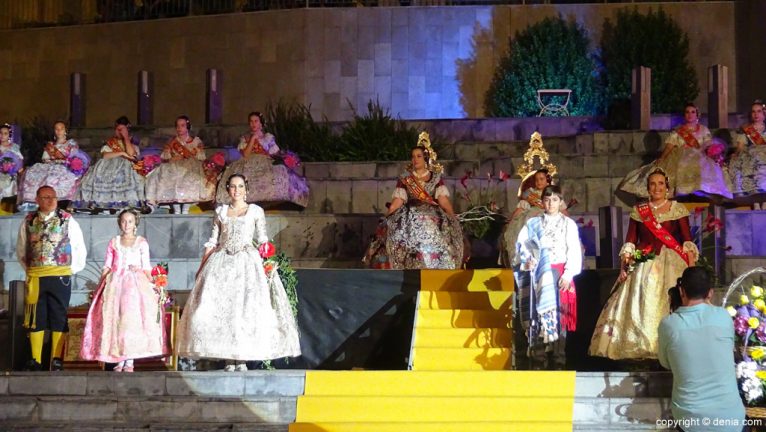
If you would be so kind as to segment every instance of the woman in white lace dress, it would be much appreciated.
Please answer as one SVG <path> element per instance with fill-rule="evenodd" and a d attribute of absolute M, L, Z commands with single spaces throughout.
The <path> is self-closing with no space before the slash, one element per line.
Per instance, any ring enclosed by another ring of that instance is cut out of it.
<path fill-rule="evenodd" d="M 283 286 L 275 270 L 270 275 L 266 274 L 259 248 L 254 247 L 253 239 L 261 246 L 268 242 L 264 212 L 259 206 L 245 203 L 247 184 L 243 175 L 233 174 L 226 182 L 231 204 L 221 206 L 216 210 L 211 237 L 205 245 L 205 251 L 196 280 L 179 324 L 178 343 L 180 356 L 192 358 L 209 358 L 233 360 L 225 367 L 227 371 L 247 371 L 245 360 L 264 360 L 297 356 L 301 354 L 296 322 Z"/>

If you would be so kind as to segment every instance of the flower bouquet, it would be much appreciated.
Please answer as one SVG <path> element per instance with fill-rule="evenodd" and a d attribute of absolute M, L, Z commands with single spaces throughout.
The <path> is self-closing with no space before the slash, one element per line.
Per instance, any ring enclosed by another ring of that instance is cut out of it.
<path fill-rule="evenodd" d="M 641 249 L 637 249 L 631 254 L 629 263 L 626 269 L 626 273 L 630 273 L 634 271 L 637 264 L 651 260 L 656 258 L 656 254 L 655 254 L 651 245 Z"/>
<path fill-rule="evenodd" d="M 710 145 L 705 148 L 705 152 L 706 156 L 712 160 L 718 165 L 723 168 L 725 165 L 726 147 L 725 143 L 721 140 L 717 139 L 713 139 Z"/>
<path fill-rule="evenodd" d="M 207 159 L 203 163 L 203 167 L 205 174 L 207 178 L 210 183 L 217 183 L 218 178 L 224 169 L 225 163 L 225 156 L 223 152 L 219 151 Z"/>
<path fill-rule="evenodd" d="M 151 269 L 151 280 L 154 290 L 158 297 L 158 303 L 157 322 L 159 323 L 162 315 L 165 309 L 173 305 L 174 301 L 171 295 L 167 290 L 168 280 L 168 263 L 161 262 Z"/>
<path fill-rule="evenodd" d="M 287 167 L 290 170 L 297 173 L 301 166 L 301 161 L 299 156 L 294 152 L 288 150 L 284 150 L 273 156 L 275 163 L 280 163 Z"/>
<path fill-rule="evenodd" d="M 162 161 L 161 156 L 154 154 L 143 156 L 138 162 L 134 163 L 134 169 L 141 175 L 145 177 L 150 173 L 157 167 L 161 165 Z"/>
<path fill-rule="evenodd" d="M 77 149 L 70 154 L 66 161 L 66 165 L 69 170 L 75 175 L 80 177 L 86 173 L 89 167 L 90 163 L 90 157 L 86 153 L 79 149 Z"/>
<path fill-rule="evenodd" d="M 747 272 L 735 279 L 730 285 L 724 297 L 723 304 L 734 320 L 734 328 L 738 353 L 738 362 L 736 368 L 736 374 L 742 398 L 748 408 L 748 416 L 766 417 L 766 411 L 762 408 L 750 409 L 757 405 L 762 407 L 766 401 L 764 397 L 766 389 L 766 336 L 766 301 L 764 289 L 757 285 L 752 285 L 747 290 L 742 283 L 752 275 L 758 273 L 766 273 L 766 269 L 759 267 Z M 736 290 L 738 293 L 737 304 L 726 306 L 728 299 Z"/>
<path fill-rule="evenodd" d="M 23 162 L 21 157 L 15 153 L 10 151 L 8 151 L 0 155 L 0 173 L 13 177 L 20 171 L 23 166 Z"/>
<path fill-rule="evenodd" d="M 493 222 L 497 221 L 504 222 L 505 218 L 500 212 L 500 208 L 495 197 L 496 189 L 497 185 L 510 179 L 510 175 L 501 170 L 496 178 L 491 173 L 487 173 L 486 180 L 479 179 L 480 183 L 478 191 L 472 191 L 468 184 L 473 174 L 471 171 L 466 171 L 465 175 L 461 177 L 459 182 L 463 189 L 459 193 L 461 198 L 468 202 L 469 209 L 457 215 L 458 220 L 459 220 L 464 231 L 479 239 L 485 238 L 491 230 Z M 486 182 L 486 186 L 481 185 Z"/>
<path fill-rule="evenodd" d="M 273 289 L 273 284 L 276 277 L 281 281 L 290 304 L 293 315 L 297 318 L 297 310 L 298 300 L 296 288 L 297 284 L 297 277 L 290 260 L 283 252 L 277 252 L 275 246 L 270 240 L 260 245 L 256 245 L 262 259 L 265 273 L 269 282 L 269 286 Z"/>

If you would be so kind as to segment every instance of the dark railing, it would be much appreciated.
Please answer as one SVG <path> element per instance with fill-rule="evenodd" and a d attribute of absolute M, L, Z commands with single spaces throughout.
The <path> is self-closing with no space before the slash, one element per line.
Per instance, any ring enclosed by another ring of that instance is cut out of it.
<path fill-rule="evenodd" d="M 419 6 L 456 5 L 505 5 L 570 4 L 621 3 L 661 3 L 690 2 L 732 2 L 736 0 L 667 0 L 663 1 L 649 0 L 445 0 L 62 0 L 50 2 L 19 0 L 0 0 L 0 29 L 9 29 L 58 26 L 144 20 L 205 15 L 226 14 L 277 9 L 332 7 Z"/>

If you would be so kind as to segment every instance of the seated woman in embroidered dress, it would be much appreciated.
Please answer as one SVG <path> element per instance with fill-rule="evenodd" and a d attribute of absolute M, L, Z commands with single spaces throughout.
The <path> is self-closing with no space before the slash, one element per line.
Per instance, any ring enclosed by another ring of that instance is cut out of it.
<path fill-rule="evenodd" d="M 249 178 L 251 183 L 246 199 L 248 203 L 277 203 L 288 202 L 303 207 L 307 207 L 309 190 L 306 179 L 297 172 L 299 168 L 299 161 L 294 154 L 282 154 L 276 143 L 273 135 L 263 130 L 264 120 L 261 112 L 252 112 L 248 115 L 249 133 L 244 135 L 240 139 L 238 147 L 242 157 L 228 167 L 221 178 L 226 178 L 235 173 L 240 173 Z M 225 188 L 224 182 L 219 182 L 216 197 L 217 203 L 228 203 L 230 199 Z M 281 160 L 284 164 L 274 165 L 276 160 Z"/>
<path fill-rule="evenodd" d="M 562 369 L 565 365 L 564 341 L 567 332 L 576 330 L 577 315 L 575 286 L 572 279 L 582 271 L 582 252 L 577 224 L 570 218 L 560 213 L 563 196 L 559 186 L 545 186 L 542 195 L 544 213 L 528 220 L 519 233 L 515 247 L 521 270 L 530 272 L 530 278 L 517 277 L 517 280 L 530 285 L 517 287 L 521 299 L 527 298 L 530 305 L 529 316 L 521 318 L 522 322 L 529 323 L 528 338 L 529 347 L 534 348 L 542 346 L 545 353 L 550 353 L 546 359 L 548 369 Z"/>
<path fill-rule="evenodd" d="M 462 230 L 449 200 L 449 193 L 440 176 L 441 166 L 435 163 L 436 158 L 435 153 L 430 147 L 430 141 L 427 145 L 417 146 L 411 150 L 411 169 L 400 176 L 386 217 L 379 227 L 375 237 L 370 245 L 363 261 L 374 268 L 413 269 L 458 269 L 463 263 L 463 241 Z"/>
<path fill-rule="evenodd" d="M 17 178 L 21 170 L 23 170 L 23 157 L 18 144 L 12 142 L 12 129 L 8 123 L 0 124 L 0 158 L 8 157 L 9 161 L 2 161 L 3 165 L 0 175 L 0 200 L 2 200 L 2 205 L 0 205 L 0 215 L 4 211 L 11 213 L 15 205 L 15 197 L 17 193 Z"/>
<path fill-rule="evenodd" d="M 691 236 L 688 211 L 682 204 L 668 199 L 668 177 L 661 168 L 656 168 L 648 175 L 647 188 L 650 199 L 635 206 L 631 213 L 626 241 L 620 252 L 623 265 L 611 294 L 599 317 L 590 345 L 590 354 L 613 359 L 656 359 L 658 354 L 658 329 L 661 319 L 669 313 L 669 299 L 666 293 L 668 287 L 673 286 L 686 268 L 696 262 L 699 252 Z"/>
<path fill-rule="evenodd" d="M 56 121 L 54 127 L 55 141 L 46 143 L 42 157 L 42 162 L 36 164 L 25 170 L 19 184 L 18 200 L 22 210 L 31 210 L 35 208 L 36 193 L 39 188 L 46 185 L 53 187 L 59 200 L 72 200 L 75 195 L 80 178 L 84 173 L 76 174 L 67 167 L 68 158 L 80 148 L 74 139 L 67 139 L 67 125 L 62 121 Z"/>
<path fill-rule="evenodd" d="M 733 186 L 734 197 L 743 197 L 766 193 L 766 126 L 764 122 L 766 105 L 760 100 L 755 100 L 751 106 L 751 123 L 742 126 L 735 137 L 734 150 L 729 162 L 729 172 Z M 757 202 L 763 199 L 756 199 Z"/>
<path fill-rule="evenodd" d="M 108 209 L 117 209 L 129 207 L 141 208 L 145 202 L 144 185 L 144 178 L 133 168 L 140 153 L 139 147 L 132 142 L 129 119 L 125 116 L 121 116 L 115 121 L 114 130 L 114 136 L 106 141 L 100 151 L 103 158 L 95 163 L 81 181 L 75 201 L 75 208 Z"/>
<path fill-rule="evenodd" d="M 203 144 L 199 137 L 191 137 L 191 122 L 186 115 L 178 116 L 175 122 L 176 136 L 168 142 L 161 155 L 163 163 L 148 175 L 146 181 L 146 199 L 152 206 L 160 204 L 172 204 L 173 214 L 188 214 L 190 206 L 199 202 L 212 201 L 215 191 L 215 184 L 209 180 L 204 170 L 203 163 L 206 157 Z"/>
<path fill-rule="evenodd" d="M 687 103 L 684 110 L 684 123 L 673 131 L 667 138 L 663 152 L 657 160 L 628 173 L 618 187 L 617 197 L 631 205 L 638 199 L 648 198 L 645 185 L 649 173 L 657 167 L 662 168 L 670 178 L 670 194 L 678 198 L 693 195 L 720 200 L 724 198 L 732 198 L 732 189 L 730 180 L 723 170 L 725 147 L 718 141 L 714 141 L 708 128 L 699 123 L 699 110 L 693 103 Z"/>

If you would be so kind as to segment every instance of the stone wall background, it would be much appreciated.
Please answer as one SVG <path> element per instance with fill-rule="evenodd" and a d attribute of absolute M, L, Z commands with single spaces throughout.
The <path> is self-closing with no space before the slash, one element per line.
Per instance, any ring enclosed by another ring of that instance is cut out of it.
<path fill-rule="evenodd" d="M 0 118 L 4 121 L 24 120 L 39 115 L 49 118 L 68 118 L 70 73 L 86 73 L 87 127 L 109 126 L 117 116 L 125 114 L 135 120 L 137 108 L 137 71 L 148 70 L 154 73 L 155 124 L 169 125 L 181 113 L 188 114 L 197 125 L 204 121 L 205 71 L 213 67 L 223 72 L 223 123 L 243 124 L 247 113 L 281 97 L 310 104 L 314 114 L 336 122 L 350 119 L 352 112 L 347 102 L 361 108 L 374 97 L 404 119 L 482 117 L 483 100 L 498 60 L 507 50 L 510 35 L 555 14 L 574 19 L 590 30 L 591 40 L 599 41 L 604 18 L 613 18 L 619 9 L 633 6 L 644 12 L 658 4 L 617 5 L 613 4 L 562 5 L 339 8 L 286 10 L 161 20 L 0 31 Z M 735 44 L 735 15 L 763 7 L 754 2 L 703 2 L 695 3 L 668 3 L 661 5 L 689 34 L 691 55 L 702 88 L 697 103 L 706 111 L 707 66 L 718 63 L 729 66 L 730 108 L 733 112 L 741 101 L 751 101 L 759 80 L 747 78 L 758 71 L 737 67 L 737 52 L 749 53 L 758 40 Z"/>

